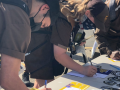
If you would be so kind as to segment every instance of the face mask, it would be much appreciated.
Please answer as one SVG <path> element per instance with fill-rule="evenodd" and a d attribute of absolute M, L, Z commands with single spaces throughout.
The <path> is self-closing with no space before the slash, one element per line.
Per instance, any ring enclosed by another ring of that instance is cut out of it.
<path fill-rule="evenodd" d="M 96 29 L 96 27 L 94 23 L 88 18 L 81 24 L 83 24 L 83 28 L 87 30 L 90 29 Z"/>
<path fill-rule="evenodd" d="M 96 27 L 94 23 L 88 18 L 86 17 L 88 16 L 84 16 L 84 19 L 82 23 L 83 24 L 83 28 L 87 30 L 90 29 L 96 29 Z"/>
<path fill-rule="evenodd" d="M 34 22 L 34 19 L 35 17 L 39 12 L 41 8 L 41 6 L 39 10 L 35 15 L 35 16 L 30 18 L 30 23 L 31 29 L 32 31 L 30 32 L 34 32 L 40 30 L 42 23 L 42 22 L 46 16 L 49 10 L 47 12 L 44 16 L 41 22 L 37 23 Z"/>
<path fill-rule="evenodd" d="M 34 17 L 31 17 L 30 20 L 30 24 L 32 32 L 37 31 L 39 30 L 42 24 L 42 22 L 38 23 L 35 23 L 34 21 Z"/>

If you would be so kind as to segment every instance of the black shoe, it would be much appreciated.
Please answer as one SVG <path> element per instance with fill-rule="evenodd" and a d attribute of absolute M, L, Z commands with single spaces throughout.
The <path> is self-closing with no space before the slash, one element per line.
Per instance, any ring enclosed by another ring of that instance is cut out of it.
<path fill-rule="evenodd" d="M 29 73 L 28 72 L 24 72 L 22 76 L 22 80 L 27 87 L 33 87 L 34 84 L 30 82 L 29 77 Z"/>

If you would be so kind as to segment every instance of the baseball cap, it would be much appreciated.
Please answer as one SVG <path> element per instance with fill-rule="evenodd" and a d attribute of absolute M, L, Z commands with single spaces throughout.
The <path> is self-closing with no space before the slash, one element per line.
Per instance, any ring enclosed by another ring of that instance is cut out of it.
<path fill-rule="evenodd" d="M 47 5 L 48 3 L 48 5 L 50 8 L 50 15 L 51 21 L 51 25 L 54 25 L 56 20 L 57 20 L 59 12 L 60 12 L 59 0 L 44 0 Z"/>
<path fill-rule="evenodd" d="M 94 22 L 96 26 L 96 30 L 101 30 L 105 31 L 105 24 L 104 24 L 107 19 L 109 15 L 109 11 L 107 5 L 101 0 L 90 0 L 87 5 L 87 9 L 90 10 L 91 13 L 94 18 Z"/>

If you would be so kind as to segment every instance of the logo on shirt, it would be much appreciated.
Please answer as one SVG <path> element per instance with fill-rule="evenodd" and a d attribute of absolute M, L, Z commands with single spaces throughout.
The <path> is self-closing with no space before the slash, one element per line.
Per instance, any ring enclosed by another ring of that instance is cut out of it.
<path fill-rule="evenodd" d="M 104 20 L 104 22 L 107 20 L 108 16 L 106 16 Z"/>

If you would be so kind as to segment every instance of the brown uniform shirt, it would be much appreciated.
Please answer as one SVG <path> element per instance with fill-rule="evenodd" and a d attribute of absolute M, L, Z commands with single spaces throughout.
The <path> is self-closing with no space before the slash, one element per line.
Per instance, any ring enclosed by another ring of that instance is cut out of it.
<path fill-rule="evenodd" d="M 45 42 L 45 41 L 47 42 L 36 50 L 31 53 L 30 55 L 26 56 L 25 61 L 26 67 L 29 72 L 32 72 L 38 69 L 40 70 L 37 71 L 32 74 L 31 73 L 31 78 L 44 79 L 52 79 L 54 78 L 53 71 L 53 63 L 52 61 L 54 58 L 53 46 L 54 44 L 59 46 L 65 49 L 68 47 L 69 47 L 69 42 L 71 31 L 71 26 L 66 20 L 65 16 L 63 16 L 60 12 L 59 17 L 56 22 L 54 26 L 46 28 L 40 30 L 49 31 L 53 32 L 50 34 L 45 34 L 39 33 L 39 31 L 35 33 L 32 33 L 31 36 L 31 41 L 27 52 L 29 52 L 39 45 Z M 65 19 L 65 20 L 63 19 L 64 17 Z M 40 67 L 42 69 L 39 69 Z"/>
<path fill-rule="evenodd" d="M 106 54 L 110 55 L 112 52 L 112 51 L 116 50 L 120 48 L 120 24 L 119 26 L 120 22 L 120 8 L 119 4 L 120 6 L 120 1 L 118 0 L 115 1 L 116 17 L 118 18 L 113 21 L 110 21 L 110 17 L 108 17 L 105 23 L 105 28 L 106 28 L 104 32 L 101 31 L 103 30 L 97 31 L 95 33 L 95 37 L 98 43 L 98 48 L 100 49 L 100 53 L 102 54 Z M 106 3 L 109 8 L 109 6 L 110 0 L 107 0 Z"/>
<path fill-rule="evenodd" d="M 20 8 L 16 6 L 2 3 L 0 5 L 0 52 L 1 54 L 5 54 L 22 60 L 25 60 L 25 54 L 27 50 L 30 40 L 31 36 L 31 31 L 29 19 L 28 15 Z"/>

